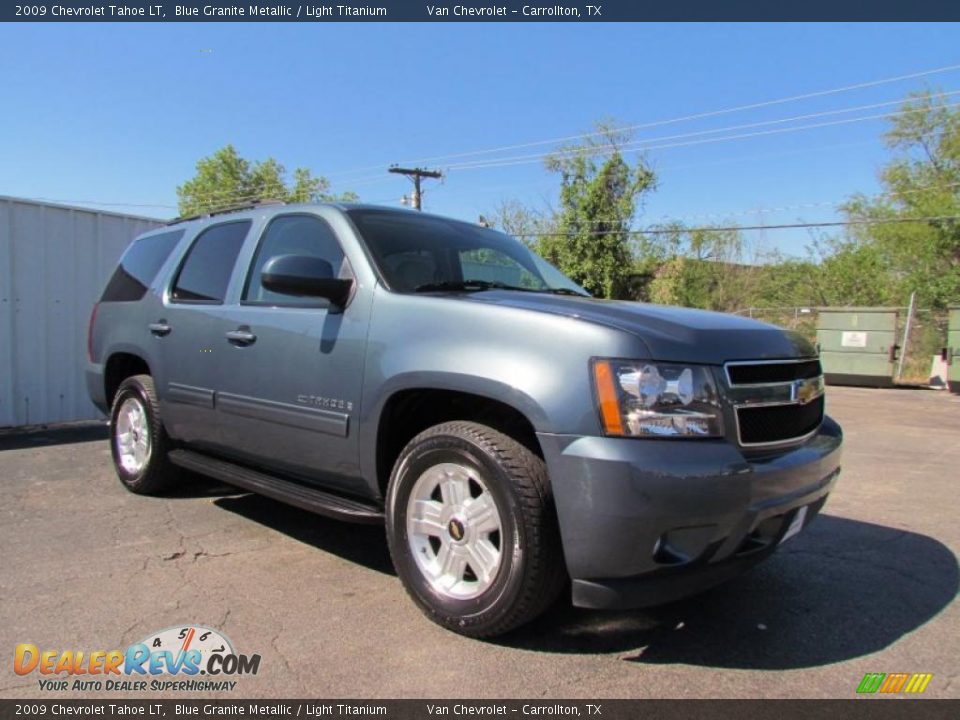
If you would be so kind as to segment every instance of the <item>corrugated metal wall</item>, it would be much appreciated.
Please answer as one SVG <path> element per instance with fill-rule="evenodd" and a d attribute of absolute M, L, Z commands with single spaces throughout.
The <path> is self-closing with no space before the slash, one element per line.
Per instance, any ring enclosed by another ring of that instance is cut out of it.
<path fill-rule="evenodd" d="M 87 324 L 91 308 L 124 248 L 136 235 L 163 223 L 152 219 L 0 196 L 0 427 L 73 421 L 102 417 L 87 397 L 84 378 Z"/>

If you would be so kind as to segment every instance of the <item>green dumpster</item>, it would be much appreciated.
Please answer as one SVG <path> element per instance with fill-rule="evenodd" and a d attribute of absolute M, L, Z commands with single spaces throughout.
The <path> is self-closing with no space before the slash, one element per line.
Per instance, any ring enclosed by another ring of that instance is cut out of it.
<path fill-rule="evenodd" d="M 828 384 L 874 387 L 889 387 L 893 385 L 894 368 L 897 355 L 898 310 L 889 308 L 825 308 L 819 310 L 817 332 L 817 337 L 825 379 Z"/>
<path fill-rule="evenodd" d="M 960 393 L 960 305 L 949 306 L 947 345 L 945 353 L 945 358 L 948 363 L 947 370 L 948 385 L 951 392 Z"/>

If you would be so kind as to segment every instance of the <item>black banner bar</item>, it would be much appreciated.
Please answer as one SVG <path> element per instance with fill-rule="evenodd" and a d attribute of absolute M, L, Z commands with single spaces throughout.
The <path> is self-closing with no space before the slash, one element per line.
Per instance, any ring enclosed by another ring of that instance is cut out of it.
<path fill-rule="evenodd" d="M 596 720 L 703 720 L 732 717 L 743 720 L 955 720 L 960 710 L 960 700 L 938 700 L 915 698 L 904 700 L 865 697 L 852 700 L 589 700 L 359 700 L 250 699 L 240 700 L 124 700 L 120 699 L 84 700 L 64 699 L 0 700 L 0 720 L 49 720 L 67 718 L 145 718 L 149 720 L 179 720 L 186 717 L 201 720 L 229 717 L 256 718 L 300 718 L 304 720 L 383 718 L 390 720 L 420 720 L 431 718 L 554 720 L 561 718 L 588 718 Z"/>
<path fill-rule="evenodd" d="M 0 22 L 305 22 L 591 22 L 669 21 L 960 21 L 960 3 L 953 0 L 796 0 L 792 2 L 763 0 L 590 0 L 594 4 L 546 0 L 539 2 L 507 0 L 449 2 L 442 0 L 364 0 L 342 4 L 346 0 L 306 2 L 197 2 L 193 0 L 105 3 L 94 0 L 63 0 L 55 2 L 0 3 Z"/>

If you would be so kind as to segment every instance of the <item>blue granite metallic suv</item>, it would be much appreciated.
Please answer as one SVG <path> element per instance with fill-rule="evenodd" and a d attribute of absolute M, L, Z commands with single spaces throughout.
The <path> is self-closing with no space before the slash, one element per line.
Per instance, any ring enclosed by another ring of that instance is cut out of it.
<path fill-rule="evenodd" d="M 516 240 L 497 231 L 429 214 L 360 205 L 263 205 L 177 221 L 136 238 L 124 254 L 91 315 L 87 375 L 90 397 L 110 418 L 112 456 L 121 482 L 134 493 L 159 493 L 189 470 L 334 518 L 384 525 L 396 571 L 412 599 L 432 620 L 475 638 L 503 633 L 537 616 L 566 588 L 575 605 L 594 608 L 635 607 L 665 602 L 702 590 L 750 568 L 814 519 L 838 477 L 842 433 L 824 411 L 824 382 L 816 350 L 801 336 L 753 320 L 711 312 L 596 299 Z"/>

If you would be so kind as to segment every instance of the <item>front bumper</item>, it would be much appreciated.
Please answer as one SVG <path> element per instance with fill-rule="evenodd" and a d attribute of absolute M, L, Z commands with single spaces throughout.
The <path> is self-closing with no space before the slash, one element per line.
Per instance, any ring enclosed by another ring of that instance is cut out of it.
<path fill-rule="evenodd" d="M 725 440 L 662 440 L 538 434 L 549 470 L 568 570 L 573 581 L 573 604 L 583 607 L 636 607 L 658 604 L 693 594 L 741 573 L 773 552 L 802 508 L 806 508 L 803 525 L 809 524 L 823 505 L 839 474 L 842 431 L 834 421 L 826 417 L 818 433 L 801 445 L 775 455 L 749 456 Z"/>

